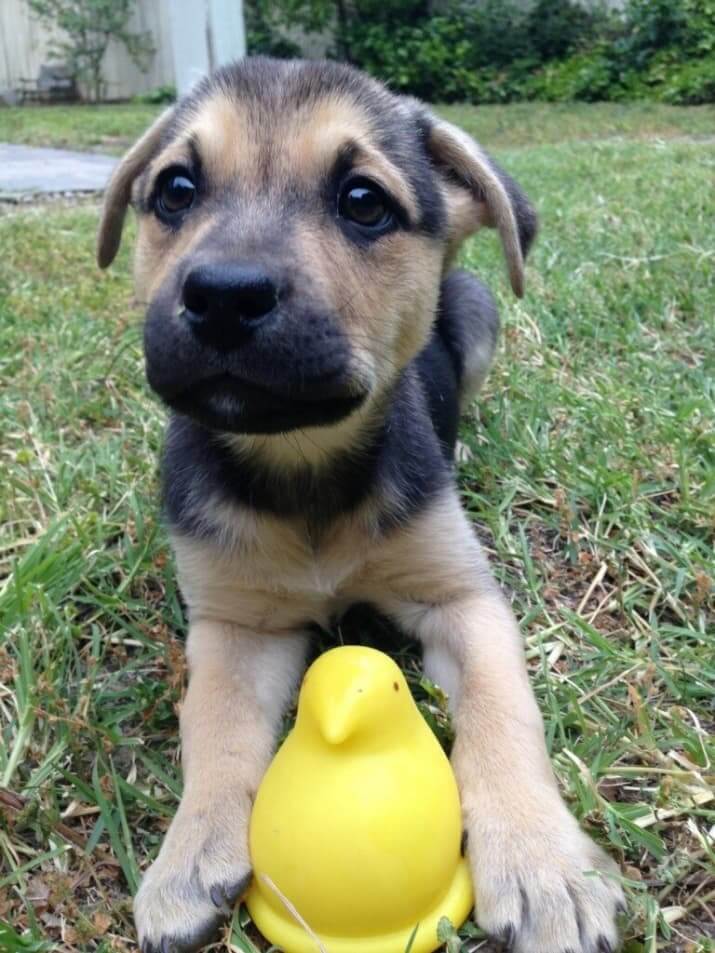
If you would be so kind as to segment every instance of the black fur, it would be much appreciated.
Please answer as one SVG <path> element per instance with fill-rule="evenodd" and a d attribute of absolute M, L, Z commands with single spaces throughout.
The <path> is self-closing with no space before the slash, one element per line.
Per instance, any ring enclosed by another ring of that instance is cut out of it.
<path fill-rule="evenodd" d="M 488 353 L 494 352 L 499 326 L 498 312 L 491 292 L 472 274 L 463 270 L 455 270 L 448 274 L 441 284 L 437 317 L 430 341 L 417 358 L 416 363 L 426 394 L 433 426 L 448 460 L 452 461 L 457 437 L 460 411 L 460 395 L 465 369 L 465 359 L 476 346 Z"/>
<path fill-rule="evenodd" d="M 526 257 L 538 231 L 538 219 L 535 211 L 526 196 L 513 178 L 500 167 L 490 156 L 489 162 L 505 189 L 509 197 L 516 221 L 522 255 Z"/>
<path fill-rule="evenodd" d="M 452 360 L 460 383 L 464 373 L 465 358 L 477 345 L 486 346 L 491 352 L 495 349 L 499 328 L 499 317 L 495 301 L 490 291 L 476 276 L 466 270 L 456 269 L 448 274 L 441 284 L 436 329 Z"/>
<path fill-rule="evenodd" d="M 435 325 L 429 342 L 416 359 L 417 368 L 426 397 L 432 426 L 440 442 L 446 460 L 452 461 L 458 431 L 459 409 L 459 386 L 460 370 L 440 330 L 439 325 Z"/>
<path fill-rule="evenodd" d="M 304 515 L 318 533 L 337 517 L 354 511 L 371 497 L 377 504 L 379 526 L 384 530 L 403 524 L 428 502 L 449 482 L 459 419 L 459 399 L 464 357 L 478 334 L 495 335 L 498 322 L 495 306 L 486 288 L 471 274 L 456 270 L 442 284 L 437 321 L 428 344 L 404 372 L 376 410 L 376 416 L 383 414 L 383 421 L 368 441 L 334 458 L 327 467 L 316 470 L 307 466 L 286 472 L 270 471 L 254 459 L 241 459 L 223 437 L 186 416 L 175 415 L 170 423 L 163 463 L 164 502 L 170 523 L 182 533 L 207 537 L 222 530 L 210 523 L 204 503 L 209 500 L 248 506 L 276 516 Z"/>
<path fill-rule="evenodd" d="M 353 512 L 371 496 L 377 503 L 378 524 L 385 529 L 402 524 L 444 487 L 450 478 L 450 469 L 430 416 L 422 384 L 415 367 L 410 365 L 397 382 L 388 399 L 383 421 L 364 447 L 337 455 L 325 468 L 300 467 L 285 471 L 269 470 L 254 458 L 241 458 L 221 436 L 185 416 L 175 415 L 171 418 L 163 461 L 162 478 L 165 507 L 170 524 L 182 533 L 208 538 L 221 531 L 221 526 L 212 524 L 205 505 L 208 501 L 242 505 L 276 516 L 303 516 L 317 534 L 339 516 Z"/>
<path fill-rule="evenodd" d="M 175 301 L 180 297 L 187 269 L 196 265 L 194 257 L 177 269 L 149 306 L 144 329 L 144 342 L 148 383 L 172 409 L 188 414 L 214 430 L 247 433 L 277 432 L 336 421 L 357 406 L 364 397 L 364 386 L 351 368 L 351 346 L 334 315 L 321 309 L 317 293 L 306 283 L 302 288 L 297 270 L 288 278 L 288 252 L 277 240 L 273 268 L 280 270 L 279 278 L 294 289 L 285 295 L 284 303 L 264 319 L 243 329 L 239 346 L 222 347 L 200 339 L 183 311 L 176 314 Z M 211 261 L 209 248 L 195 258 Z"/>

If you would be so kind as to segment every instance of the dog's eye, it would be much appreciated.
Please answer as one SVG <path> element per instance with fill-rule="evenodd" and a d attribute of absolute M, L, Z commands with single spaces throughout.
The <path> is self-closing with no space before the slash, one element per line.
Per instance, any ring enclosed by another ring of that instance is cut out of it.
<path fill-rule="evenodd" d="M 157 208 L 163 215 L 171 216 L 187 209 L 193 204 L 196 192 L 196 187 L 190 176 L 184 169 L 170 169 L 161 177 L 157 198 Z"/>
<path fill-rule="evenodd" d="M 365 180 L 354 180 L 345 184 L 341 190 L 338 201 L 338 213 L 341 217 L 366 229 L 383 231 L 393 223 L 393 213 L 388 198 L 380 187 L 375 184 Z"/>

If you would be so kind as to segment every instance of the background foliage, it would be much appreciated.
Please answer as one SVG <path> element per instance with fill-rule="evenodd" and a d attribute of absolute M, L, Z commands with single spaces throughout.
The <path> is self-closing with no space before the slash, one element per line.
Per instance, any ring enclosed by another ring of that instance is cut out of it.
<path fill-rule="evenodd" d="M 514 0 L 360 0 L 252 0 L 247 6 L 250 51 L 282 56 L 296 55 L 317 36 L 324 42 L 327 54 L 348 60 L 389 83 L 392 88 L 430 100 L 493 103 L 538 99 L 550 101 L 652 99 L 675 104 L 695 104 L 715 101 L 715 0 L 627 0 L 622 10 L 564 0 L 536 0 L 528 4 Z"/>

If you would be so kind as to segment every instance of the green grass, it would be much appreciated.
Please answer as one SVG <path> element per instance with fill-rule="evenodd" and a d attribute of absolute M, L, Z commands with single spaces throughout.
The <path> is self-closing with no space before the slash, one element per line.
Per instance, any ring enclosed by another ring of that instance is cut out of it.
<path fill-rule="evenodd" d="M 668 142 L 660 107 L 537 107 L 516 107 L 449 111 L 481 136 L 539 205 L 543 229 L 530 263 L 528 295 L 519 303 L 509 297 L 494 235 L 477 236 L 463 256 L 499 293 L 504 324 L 501 350 L 482 399 L 461 435 L 475 456 L 459 469 L 463 498 L 488 544 L 496 573 L 510 592 L 526 638 L 528 655 L 555 765 L 565 796 L 584 826 L 619 859 L 630 882 L 625 936 L 629 953 L 713 951 L 715 886 L 713 771 L 713 557 L 715 290 L 715 144 L 695 141 L 707 128 L 707 110 L 667 110 Z M 122 951 L 132 949 L 131 892 L 160 842 L 180 795 L 176 712 L 183 676 L 181 608 L 157 505 L 156 465 L 164 415 L 143 382 L 139 313 L 131 300 L 129 241 L 111 273 L 99 275 L 92 261 L 96 206 L 56 204 L 0 211 L 0 446 L 3 469 L 0 516 L 0 950 Z M 231 925 L 234 949 L 253 951 L 256 937 L 240 912 Z M 474 936 L 462 950 L 494 949 Z M 417 681 L 414 659 L 403 657 L 414 685 Z M 541 130 L 531 145 L 524 126 Z"/>
<path fill-rule="evenodd" d="M 517 146 L 530 146 L 606 138 L 663 139 L 681 138 L 712 139 L 715 135 L 715 105 L 683 108 L 653 102 L 633 103 L 590 103 L 527 103 L 475 107 L 459 105 L 442 106 L 438 109 L 445 117 L 462 126 L 487 147 L 506 149 Z"/>
<path fill-rule="evenodd" d="M 0 108 L 0 141 L 19 143 L 30 145 L 100 151 L 119 154 L 140 135 L 162 108 L 154 105 L 128 103 L 108 105 L 65 105 L 16 107 Z"/>
<path fill-rule="evenodd" d="M 495 105 L 478 107 L 455 105 L 438 107 L 446 117 L 462 125 L 485 145 L 495 148 L 556 143 L 572 140 L 588 140 L 607 137 L 635 138 L 639 139 L 688 137 L 712 139 L 715 134 L 715 105 L 685 108 L 653 103 L 550 104 L 528 103 L 503 106 Z M 70 147 L 119 153 L 134 140 L 164 107 L 142 104 L 127 103 L 120 105 L 37 106 L 17 108 L 0 108 L 0 140 L 43 146 Z"/>

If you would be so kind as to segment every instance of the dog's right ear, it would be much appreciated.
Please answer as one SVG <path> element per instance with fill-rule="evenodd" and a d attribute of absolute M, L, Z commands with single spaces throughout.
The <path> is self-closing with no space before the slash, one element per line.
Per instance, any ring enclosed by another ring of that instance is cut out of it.
<path fill-rule="evenodd" d="M 164 134 L 174 114 L 174 106 L 162 113 L 154 123 L 125 155 L 111 177 L 106 190 L 97 240 L 97 260 L 100 268 L 107 268 L 115 258 L 120 245 L 123 226 L 127 208 L 130 202 L 133 182 L 157 150 Z"/>
<path fill-rule="evenodd" d="M 524 294 L 524 260 L 537 231 L 537 216 L 529 201 L 515 181 L 502 170 L 482 149 L 475 140 L 460 128 L 430 112 L 421 103 L 416 102 L 418 120 L 428 153 L 436 170 L 440 174 L 447 199 L 449 238 L 448 264 L 453 257 L 462 241 L 484 225 L 495 228 L 499 233 L 512 287 L 516 295 L 520 297 Z"/>

